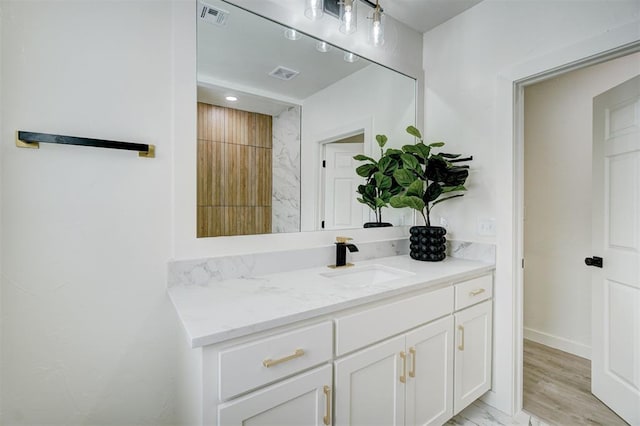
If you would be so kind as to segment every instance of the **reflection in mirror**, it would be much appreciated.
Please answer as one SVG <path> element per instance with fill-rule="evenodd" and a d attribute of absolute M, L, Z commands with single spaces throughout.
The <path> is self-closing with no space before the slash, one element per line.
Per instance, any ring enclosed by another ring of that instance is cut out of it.
<path fill-rule="evenodd" d="M 397 147 L 414 142 L 406 137 L 404 127 L 415 122 L 415 80 L 220 0 L 209 0 L 198 7 L 198 84 L 197 237 L 333 229 L 359 228 L 373 220 L 373 212 L 357 201 L 356 187 L 364 181 L 354 172 L 359 163 L 352 159 L 355 154 L 378 155 L 375 134 L 384 133 L 390 138 L 387 147 Z M 412 214 L 405 210 L 385 209 L 385 221 L 398 225 L 410 224 Z"/>

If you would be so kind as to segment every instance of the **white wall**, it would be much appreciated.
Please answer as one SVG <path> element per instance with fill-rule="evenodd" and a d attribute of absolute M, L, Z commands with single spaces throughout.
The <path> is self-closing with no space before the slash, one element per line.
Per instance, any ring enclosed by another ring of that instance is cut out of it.
<path fill-rule="evenodd" d="M 1 172 L 2 298 L 2 425 L 50 424 L 71 425 L 131 424 L 150 425 L 174 424 L 174 408 L 177 346 L 184 343 L 178 338 L 178 322 L 166 294 L 166 269 L 170 255 L 172 128 L 172 6 L 170 2 L 128 1 L 55 2 L 3 1 L 0 5 L 2 33 Z M 16 129 L 156 144 L 156 159 L 139 158 L 135 152 L 43 144 L 39 150 L 21 149 L 14 146 Z"/>
<path fill-rule="evenodd" d="M 584 266 L 584 258 L 591 255 L 591 202 L 592 128 L 592 109 L 594 97 L 640 73 L 640 52 L 562 75 L 556 78 L 529 86 L 525 90 L 525 185 L 524 189 L 525 215 L 524 229 L 526 267 L 524 273 L 524 323 L 525 337 L 589 359 L 591 349 L 591 269 Z"/>
<path fill-rule="evenodd" d="M 196 88 L 192 78 L 196 74 L 195 51 L 195 31 L 180 31 L 176 36 L 174 48 L 174 116 L 175 120 L 174 135 L 176 142 L 174 154 L 174 207 L 173 258 L 184 259 L 272 251 L 275 247 L 279 250 L 287 250 L 331 245 L 337 236 L 345 231 L 328 231 L 208 238 L 195 238 L 196 223 L 195 146 L 195 108 Z M 344 36 L 337 31 L 336 20 L 327 16 L 320 21 L 312 22 L 304 17 L 304 2 L 296 0 L 231 0 L 234 4 L 298 29 L 314 36 L 327 39 L 338 46 L 418 79 L 417 104 L 419 126 L 422 118 L 422 99 L 421 34 L 397 22 L 393 22 L 385 33 L 387 41 L 382 49 L 374 49 L 366 43 L 365 22 L 370 9 L 365 6 L 359 8 L 362 22 L 358 33 L 351 37 Z M 348 234 L 357 242 L 363 242 L 404 237 L 409 234 L 405 226 L 380 229 L 364 229 L 350 230 Z M 195 28 L 195 15 L 187 2 L 185 7 L 181 6 L 175 23 L 181 27 Z"/>
<path fill-rule="evenodd" d="M 517 346 L 519 315 L 519 291 L 516 280 L 517 234 L 517 152 L 514 146 L 514 81 L 640 39 L 639 19 L 640 1 L 634 0 L 577 2 L 573 1 L 513 0 L 486 0 L 424 35 L 425 97 L 426 139 L 447 141 L 450 150 L 474 155 L 468 193 L 464 198 L 442 205 L 439 214 L 445 216 L 454 230 L 456 239 L 497 243 L 497 265 L 495 289 L 495 347 L 493 391 L 486 399 L 505 412 L 514 412 L 518 407 Z M 478 219 L 496 217 L 497 236 L 480 236 L 476 231 Z"/>
<path fill-rule="evenodd" d="M 379 149 L 374 135 L 385 134 L 389 139 L 384 149 L 392 147 L 399 148 L 404 145 L 414 143 L 414 138 L 407 134 L 405 130 L 408 125 L 415 125 L 416 114 L 415 90 L 415 81 L 405 76 L 373 64 L 333 84 L 304 100 L 302 114 L 303 143 L 301 149 L 302 167 L 302 188 L 319 188 L 321 176 L 322 142 L 336 139 L 354 131 L 365 130 L 364 154 L 379 158 Z M 317 229 L 319 221 L 318 191 L 303 191 L 302 196 L 302 230 Z M 408 209 L 397 210 L 390 207 L 383 209 L 384 221 L 400 224 L 408 225 L 412 219 L 412 212 Z M 341 100 L 338 104 L 335 99 Z"/>

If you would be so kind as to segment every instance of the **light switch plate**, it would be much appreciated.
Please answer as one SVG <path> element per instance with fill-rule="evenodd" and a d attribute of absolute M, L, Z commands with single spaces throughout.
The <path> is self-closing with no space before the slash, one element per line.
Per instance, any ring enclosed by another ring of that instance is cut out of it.
<path fill-rule="evenodd" d="M 496 236 L 496 222 L 494 218 L 479 218 L 477 224 L 477 231 L 478 235 L 485 236 Z"/>

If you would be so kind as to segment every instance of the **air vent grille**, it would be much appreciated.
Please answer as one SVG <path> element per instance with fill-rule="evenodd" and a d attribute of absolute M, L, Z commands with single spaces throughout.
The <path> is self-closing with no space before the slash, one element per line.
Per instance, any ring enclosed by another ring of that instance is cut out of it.
<path fill-rule="evenodd" d="M 224 26 L 226 23 L 229 13 L 229 12 L 216 7 L 214 7 L 204 3 L 200 3 L 199 15 L 200 19 L 212 24 L 220 26 Z"/>
<path fill-rule="evenodd" d="M 297 71 L 281 66 L 279 66 L 269 73 L 270 76 L 283 80 L 290 80 L 292 79 L 299 74 L 299 71 Z"/>

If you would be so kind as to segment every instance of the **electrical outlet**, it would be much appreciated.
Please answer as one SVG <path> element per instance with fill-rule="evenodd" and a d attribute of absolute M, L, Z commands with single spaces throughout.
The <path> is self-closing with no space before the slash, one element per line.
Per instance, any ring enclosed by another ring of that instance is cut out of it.
<path fill-rule="evenodd" d="M 482 236 L 496 236 L 496 228 L 495 219 L 491 218 L 479 218 L 477 224 L 478 224 L 477 229 L 477 233 Z"/>

